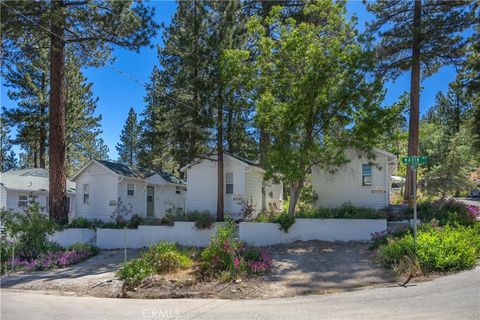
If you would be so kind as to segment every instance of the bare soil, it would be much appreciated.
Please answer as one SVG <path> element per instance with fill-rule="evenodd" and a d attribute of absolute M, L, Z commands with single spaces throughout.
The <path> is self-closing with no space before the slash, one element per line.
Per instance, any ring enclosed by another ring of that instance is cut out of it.
<path fill-rule="evenodd" d="M 344 291 L 349 291 L 370 286 L 389 286 L 397 283 L 394 275 L 374 264 L 372 255 L 368 250 L 368 244 L 360 243 L 335 243 L 316 241 L 310 241 L 268 247 L 273 259 L 272 269 L 270 273 L 264 276 L 246 278 L 224 283 L 217 280 L 201 281 L 196 277 L 195 270 L 191 269 L 171 274 L 148 277 L 138 286 L 130 289 L 124 288 L 122 281 L 116 278 L 115 273 L 123 259 L 123 250 L 103 251 L 98 255 L 80 264 L 62 269 L 42 272 L 20 273 L 1 277 L 1 287 L 14 289 L 51 291 L 56 293 L 105 297 L 144 298 L 213 298 L 236 299 L 281 297 L 308 294 L 323 294 Z M 129 259 L 138 256 L 140 250 L 129 250 Z"/>

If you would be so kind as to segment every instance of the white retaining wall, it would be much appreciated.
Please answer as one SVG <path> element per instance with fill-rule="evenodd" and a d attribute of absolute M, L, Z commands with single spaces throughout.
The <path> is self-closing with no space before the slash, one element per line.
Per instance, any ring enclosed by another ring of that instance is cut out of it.
<path fill-rule="evenodd" d="M 53 235 L 49 236 L 49 240 L 57 243 L 64 247 L 70 246 L 76 243 L 88 243 L 95 244 L 95 231 L 91 229 L 85 228 L 70 228 L 55 232 Z"/>
<path fill-rule="evenodd" d="M 259 246 L 290 243 L 297 241 L 321 240 L 326 241 L 371 241 L 371 233 L 385 231 L 387 227 L 386 219 L 296 219 L 294 224 L 289 229 L 287 234 L 279 229 L 279 225 L 275 223 L 262 223 L 244 222 L 240 223 L 240 239 L 251 245 Z"/>
<path fill-rule="evenodd" d="M 210 241 L 211 237 L 216 231 L 216 223 L 210 229 L 196 230 L 194 222 L 175 222 L 173 226 L 139 226 L 138 229 L 127 229 L 125 234 L 125 229 L 97 229 L 97 246 L 101 249 L 114 249 L 123 248 L 126 240 L 127 248 L 140 248 L 147 247 L 161 241 L 176 243 L 183 246 L 206 247 Z"/>

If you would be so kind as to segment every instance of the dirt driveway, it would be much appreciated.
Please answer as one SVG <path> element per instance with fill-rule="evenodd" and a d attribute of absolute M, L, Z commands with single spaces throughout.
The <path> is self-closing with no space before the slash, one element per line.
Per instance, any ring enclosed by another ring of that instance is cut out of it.
<path fill-rule="evenodd" d="M 121 294 L 122 282 L 115 277 L 115 273 L 124 259 L 124 252 L 121 250 L 102 250 L 99 254 L 81 263 L 65 268 L 55 270 L 24 273 L 18 273 L 7 275 L 1 277 L 1 288 L 32 290 L 51 291 L 68 295 L 85 295 L 101 297 L 116 297 Z M 136 258 L 139 254 L 140 250 L 128 250 L 127 259 Z"/>
<path fill-rule="evenodd" d="M 321 294 L 355 289 L 371 285 L 382 286 L 393 284 L 395 280 L 393 275 L 374 265 L 367 244 L 355 243 L 333 243 L 317 241 L 310 241 L 269 247 L 273 260 L 272 272 L 264 277 L 251 278 L 227 284 L 215 282 L 208 283 L 184 281 L 185 277 L 192 278 L 192 275 L 182 275 L 182 279 L 170 276 L 156 276 L 134 290 L 122 294 L 122 282 L 115 278 L 115 273 L 123 259 L 123 251 L 105 251 L 81 264 L 53 271 L 8 275 L 1 278 L 1 288 L 52 291 L 56 293 L 108 297 L 161 298 L 180 297 L 243 299 L 248 298 L 262 298 L 291 296 L 301 294 Z M 129 259 L 137 256 L 139 251 L 129 250 Z"/>

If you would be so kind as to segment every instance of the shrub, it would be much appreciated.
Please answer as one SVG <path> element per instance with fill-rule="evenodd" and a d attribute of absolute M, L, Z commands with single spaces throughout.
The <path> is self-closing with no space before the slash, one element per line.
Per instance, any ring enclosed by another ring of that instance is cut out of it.
<path fill-rule="evenodd" d="M 211 276 L 217 276 L 224 280 L 233 279 L 242 274 L 252 274 L 257 275 L 265 273 L 270 269 L 271 263 L 271 258 L 267 251 L 245 246 L 242 241 L 236 239 L 236 228 L 235 223 L 231 220 L 227 220 L 224 226 L 218 226 L 216 235 L 212 239 L 209 245 L 201 254 L 202 265 L 201 266 L 201 271 L 204 275 Z"/>
<path fill-rule="evenodd" d="M 134 214 L 131 218 L 127 224 L 127 227 L 132 228 L 138 228 L 138 227 L 141 223 L 142 225 L 143 219 L 140 215 L 136 214 Z"/>
<path fill-rule="evenodd" d="M 176 221 L 186 221 L 195 222 L 195 227 L 198 229 L 210 229 L 215 221 L 215 217 L 208 211 L 193 211 L 186 214 L 178 215 L 174 217 L 175 222 Z"/>
<path fill-rule="evenodd" d="M 133 286 L 142 281 L 145 277 L 156 274 L 161 274 L 176 271 L 176 270 L 188 268 L 192 263 L 191 259 L 185 251 L 180 251 L 175 244 L 160 242 L 150 248 L 140 256 L 140 258 L 131 260 L 124 264 L 118 272 L 117 275 L 124 280 L 127 286 Z"/>
<path fill-rule="evenodd" d="M 420 263 L 423 267 L 429 270 L 452 271 L 456 271 L 471 268 L 476 264 L 477 259 L 480 255 L 480 235 L 475 228 L 460 226 L 457 227 L 447 226 L 442 229 L 436 229 L 432 227 L 427 227 L 418 233 L 417 244 L 417 256 Z"/>
<path fill-rule="evenodd" d="M 75 218 L 65 227 L 70 228 L 92 228 L 92 222 L 87 219 L 88 218 L 82 217 L 78 217 L 76 218 Z"/>
<path fill-rule="evenodd" d="M 422 226 L 419 230 L 417 236 L 417 246 L 416 259 L 423 270 L 428 271 L 456 271 L 466 269 L 473 267 L 480 256 L 480 228 L 478 224 L 473 227 L 458 226 L 454 227 L 449 225 L 443 228 L 435 228 L 431 226 Z M 398 239 L 388 239 L 386 244 L 379 247 L 378 252 L 379 262 L 386 267 L 395 269 L 401 262 L 405 256 L 414 257 L 413 244 L 413 235 L 409 233 Z"/>
<path fill-rule="evenodd" d="M 288 233 L 289 228 L 295 223 L 295 216 L 292 215 L 285 212 L 277 216 L 274 222 L 278 224 L 279 224 L 279 230 L 281 230 L 285 232 L 286 233 Z"/>
<path fill-rule="evenodd" d="M 143 259 L 148 260 L 154 267 L 157 274 L 166 273 L 182 269 L 188 268 L 192 262 L 186 252 L 179 251 L 176 245 L 169 243 L 165 242 L 161 242 L 151 247 L 142 255 Z"/>
<path fill-rule="evenodd" d="M 330 208 L 322 207 L 315 210 L 300 212 L 295 216 L 298 218 L 309 218 L 314 219 L 318 218 L 329 219 L 385 219 L 387 215 L 385 211 L 381 210 L 377 210 L 370 208 L 353 206 L 351 203 L 346 203 L 341 206 L 337 208 Z"/>
<path fill-rule="evenodd" d="M 148 261 L 144 259 L 134 259 L 129 261 L 122 265 L 121 269 L 118 271 L 117 276 L 124 280 L 125 284 L 130 287 L 135 285 L 142 281 L 144 278 L 155 274 L 155 269 L 153 265 Z"/>
<path fill-rule="evenodd" d="M 447 200 L 443 199 L 438 201 L 420 203 L 417 208 L 418 215 L 422 222 L 428 222 L 434 219 L 438 220 L 439 226 L 444 226 L 448 224 L 457 224 L 467 226 L 475 225 L 476 218 L 480 213 L 478 208 L 474 206 L 470 206 L 458 201 L 451 199 Z M 413 213 L 413 209 L 409 208 L 409 213 L 411 217 Z"/>
<path fill-rule="evenodd" d="M 388 239 L 392 239 L 392 240 L 401 238 L 402 237 L 409 232 L 410 232 L 410 228 L 406 226 L 404 227 L 400 227 L 394 228 L 390 227 L 386 230 L 381 232 L 376 232 L 371 235 L 372 236 L 371 240 L 370 249 L 371 250 L 377 249 L 380 245 L 384 245 L 388 243 Z"/>
<path fill-rule="evenodd" d="M 25 259 L 31 259 L 36 258 L 42 253 L 47 252 L 52 245 L 48 239 L 48 236 L 54 233 L 56 229 L 56 224 L 50 220 L 48 216 L 42 212 L 41 208 L 35 197 L 31 195 L 28 204 L 23 213 L 14 212 L 2 210 L 2 224 L 4 224 L 6 233 L 16 240 L 18 256 Z"/>

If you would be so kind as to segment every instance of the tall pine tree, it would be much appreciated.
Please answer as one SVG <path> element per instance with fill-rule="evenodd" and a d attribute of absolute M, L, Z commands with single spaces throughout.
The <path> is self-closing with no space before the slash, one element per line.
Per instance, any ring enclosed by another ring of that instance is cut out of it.
<path fill-rule="evenodd" d="M 376 51 L 378 55 L 377 60 L 380 64 L 379 71 L 389 79 L 396 79 L 402 72 L 411 71 L 408 156 L 415 156 L 419 154 L 419 123 L 420 85 L 421 79 L 429 76 L 438 71 L 441 66 L 452 63 L 460 65 L 464 56 L 465 39 L 459 36 L 464 29 L 471 27 L 472 17 L 469 7 L 473 1 L 416 0 L 415 1 L 403 0 L 395 1 L 381 0 L 376 2 L 367 4 L 367 9 L 375 15 L 375 20 L 368 25 L 369 32 L 379 36 L 380 40 Z M 413 170 L 408 170 L 404 199 L 411 201 L 413 194 Z"/>
<path fill-rule="evenodd" d="M 120 142 L 116 145 L 116 149 L 119 155 L 118 162 L 131 166 L 138 166 L 138 157 L 140 152 L 141 146 L 140 142 L 141 140 L 140 133 L 141 135 L 141 128 L 137 120 L 137 115 L 133 108 L 131 108 L 128 114 L 126 122 L 122 130 L 120 137 Z"/>
<path fill-rule="evenodd" d="M 1 19 L 2 23 L 2 47 L 5 58 L 15 60 L 18 54 L 24 52 L 23 39 L 29 40 L 28 45 L 32 45 L 45 36 L 50 39 L 49 74 L 50 81 L 49 142 L 49 199 L 50 217 L 63 222 L 67 221 L 66 198 L 66 179 L 67 175 L 66 156 L 66 98 L 64 85 L 66 46 L 77 56 L 82 58 L 82 64 L 97 66 L 104 64 L 111 56 L 113 45 L 136 51 L 141 47 L 149 44 L 150 40 L 156 33 L 157 25 L 153 20 L 154 10 L 139 1 L 106 1 L 99 3 L 91 1 L 79 1 L 59 0 L 47 2 L 34 2 L 2 1 Z"/>
<path fill-rule="evenodd" d="M 12 146 L 10 136 L 10 129 L 7 123 L 3 117 L 0 117 L 0 162 L 1 166 L 0 168 L 0 172 L 4 172 L 9 170 L 16 169 L 18 166 L 17 159 L 15 153 L 12 149 Z"/>

